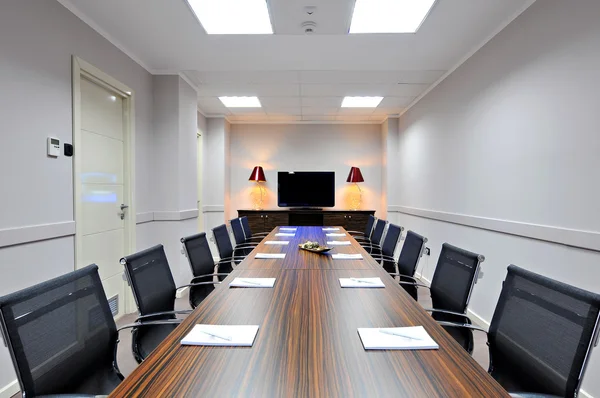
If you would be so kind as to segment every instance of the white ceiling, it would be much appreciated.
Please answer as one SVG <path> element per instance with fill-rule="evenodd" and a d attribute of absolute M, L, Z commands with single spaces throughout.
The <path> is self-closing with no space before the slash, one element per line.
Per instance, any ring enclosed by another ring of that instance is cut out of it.
<path fill-rule="evenodd" d="M 151 72 L 155 74 L 182 73 L 198 87 L 199 108 L 206 115 L 226 115 L 231 121 L 272 122 L 318 121 L 381 122 L 388 116 L 400 113 L 435 82 L 525 9 L 534 0 L 437 0 L 430 14 L 416 34 L 347 35 L 355 0 L 268 0 L 275 35 L 243 36 L 208 36 L 184 0 L 58 0 Z M 218 100 L 217 96 L 255 96 L 259 96 L 263 109 L 227 109 Z M 340 108 L 342 97 L 347 96 L 385 96 L 384 101 L 375 109 Z M 306 35 L 302 27 L 304 21 L 316 22 L 315 34 Z M 314 14 L 309 16 L 305 11 L 306 6 L 316 6 Z"/>

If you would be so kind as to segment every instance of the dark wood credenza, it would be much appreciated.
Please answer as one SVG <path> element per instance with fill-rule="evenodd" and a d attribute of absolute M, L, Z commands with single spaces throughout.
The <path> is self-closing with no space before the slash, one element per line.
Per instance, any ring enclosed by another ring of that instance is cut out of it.
<path fill-rule="evenodd" d="M 340 226 L 351 231 L 364 231 L 369 215 L 374 215 L 376 211 L 372 210 L 307 210 L 300 209 L 296 210 L 288 209 L 290 210 L 238 210 L 238 217 L 247 217 L 249 222 L 250 227 L 253 233 L 258 233 L 269 232 L 278 226 Z"/>

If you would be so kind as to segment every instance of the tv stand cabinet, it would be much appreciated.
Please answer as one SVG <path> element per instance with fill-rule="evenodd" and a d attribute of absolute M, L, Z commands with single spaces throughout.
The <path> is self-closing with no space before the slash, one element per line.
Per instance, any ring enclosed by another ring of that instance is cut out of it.
<path fill-rule="evenodd" d="M 348 230 L 363 231 L 367 223 L 369 215 L 375 215 L 375 210 L 331 210 L 309 209 L 288 209 L 284 210 L 238 210 L 238 217 L 247 217 L 249 222 L 250 227 L 253 233 L 260 233 L 269 232 L 274 228 L 278 226 L 341 226 Z"/>

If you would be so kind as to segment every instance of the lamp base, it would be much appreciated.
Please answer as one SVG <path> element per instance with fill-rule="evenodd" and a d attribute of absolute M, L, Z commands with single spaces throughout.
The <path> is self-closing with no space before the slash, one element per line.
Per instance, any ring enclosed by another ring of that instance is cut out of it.
<path fill-rule="evenodd" d="M 362 191 L 357 183 L 355 183 L 355 184 L 357 188 L 358 192 L 352 195 L 351 200 L 351 210 L 359 210 L 361 206 L 362 198 Z"/>

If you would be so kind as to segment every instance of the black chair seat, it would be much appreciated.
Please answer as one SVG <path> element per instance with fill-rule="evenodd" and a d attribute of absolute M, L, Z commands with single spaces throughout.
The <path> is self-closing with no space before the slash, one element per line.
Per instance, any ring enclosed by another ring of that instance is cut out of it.
<path fill-rule="evenodd" d="M 109 368 L 104 367 L 97 369 L 82 380 L 80 385 L 74 389 L 75 394 L 69 394 L 69 396 L 85 396 L 108 395 L 121 383 L 122 379 L 113 367 Z"/>
<path fill-rule="evenodd" d="M 196 308 L 215 288 L 213 284 L 202 285 L 194 286 L 190 287 L 190 303 L 193 308 Z"/>
<path fill-rule="evenodd" d="M 162 325 L 142 326 L 132 330 L 132 350 L 137 361 L 140 362 L 147 357 L 178 325 L 176 324 L 166 324 Z"/>

